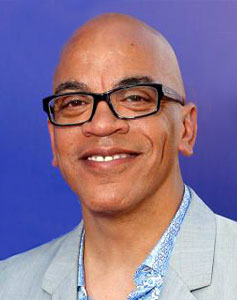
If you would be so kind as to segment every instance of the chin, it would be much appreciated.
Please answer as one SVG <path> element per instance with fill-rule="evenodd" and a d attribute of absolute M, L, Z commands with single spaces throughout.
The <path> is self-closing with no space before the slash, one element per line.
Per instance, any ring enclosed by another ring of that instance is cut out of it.
<path fill-rule="evenodd" d="M 106 216 L 113 216 L 124 213 L 128 212 L 132 206 L 129 200 L 123 197 L 121 197 L 121 193 L 119 196 L 115 197 L 115 195 L 106 195 L 100 194 L 98 198 L 97 196 L 95 199 L 94 193 L 92 197 L 92 195 L 87 197 L 79 196 L 83 209 L 84 210 L 90 211 L 91 213 L 98 214 Z"/>

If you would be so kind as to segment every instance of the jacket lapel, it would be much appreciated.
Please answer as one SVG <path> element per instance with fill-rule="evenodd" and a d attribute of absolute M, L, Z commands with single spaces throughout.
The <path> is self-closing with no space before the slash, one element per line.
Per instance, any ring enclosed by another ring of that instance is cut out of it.
<path fill-rule="evenodd" d="M 53 292 L 52 295 L 52 300 L 66 300 L 64 299 L 71 300 L 77 300 L 77 270 L 72 270 L 71 272 L 67 274 L 65 278 L 64 278 Z"/>
<path fill-rule="evenodd" d="M 163 289 L 161 293 L 161 300 L 197 300 L 190 291 L 183 281 L 172 267 L 173 266 L 169 266 L 168 276 L 166 279 Z"/>
<path fill-rule="evenodd" d="M 82 222 L 80 225 L 76 227 L 76 229 L 68 234 L 64 239 L 61 246 L 53 259 L 46 272 L 43 279 L 42 287 L 48 294 L 52 296 L 52 300 L 77 300 L 77 286 L 78 264 L 79 246 L 82 229 Z"/>
<path fill-rule="evenodd" d="M 191 204 L 176 240 L 174 249 L 170 260 L 168 272 L 163 288 L 161 300 L 192 300 L 196 299 L 191 292 L 198 289 L 208 286 L 211 282 L 214 255 L 216 232 L 216 228 L 215 215 L 202 201 L 195 193 L 195 192 L 191 190 L 192 196 Z"/>

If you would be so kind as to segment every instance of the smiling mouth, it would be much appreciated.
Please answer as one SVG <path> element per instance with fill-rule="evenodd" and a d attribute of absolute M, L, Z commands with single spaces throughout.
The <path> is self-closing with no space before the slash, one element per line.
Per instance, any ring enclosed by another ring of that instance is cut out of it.
<path fill-rule="evenodd" d="M 105 162 L 117 160 L 131 158 L 135 157 L 135 155 L 134 154 L 122 153 L 120 154 L 108 155 L 104 156 L 100 155 L 94 155 L 87 157 L 87 160 L 91 161 L 100 162 Z"/>

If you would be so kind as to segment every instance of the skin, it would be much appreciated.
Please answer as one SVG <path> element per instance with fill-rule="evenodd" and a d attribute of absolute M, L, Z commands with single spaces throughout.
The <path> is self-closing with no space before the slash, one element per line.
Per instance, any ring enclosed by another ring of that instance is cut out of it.
<path fill-rule="evenodd" d="M 125 299 L 134 288 L 133 277 L 134 272 L 157 242 L 171 221 L 180 204 L 183 194 L 183 183 L 178 160 L 179 152 L 187 156 L 192 155 L 196 136 L 196 106 L 190 103 L 183 106 L 173 102 L 163 101 L 158 114 L 135 120 L 119 120 L 113 115 L 105 102 L 99 103 L 93 120 L 80 126 L 60 128 L 49 123 L 49 129 L 53 154 L 53 165 L 60 168 L 62 174 L 72 189 L 78 196 L 81 202 L 86 233 L 85 242 L 85 277 L 88 294 L 95 299 Z M 55 91 L 63 83 L 70 81 L 83 83 L 82 88 L 95 93 L 102 93 L 122 84 L 124 79 L 146 77 L 150 80 L 164 84 L 178 92 L 185 99 L 184 87 L 176 57 L 172 48 L 161 34 L 140 21 L 129 16 L 118 14 L 106 14 L 91 20 L 75 32 L 64 48 L 55 73 L 53 85 Z M 113 149 L 116 152 L 131 151 L 136 153 L 136 157 L 105 163 L 95 163 L 91 165 L 81 157 L 92 152 L 110 153 Z M 71 91 L 67 89 L 62 92 Z"/>

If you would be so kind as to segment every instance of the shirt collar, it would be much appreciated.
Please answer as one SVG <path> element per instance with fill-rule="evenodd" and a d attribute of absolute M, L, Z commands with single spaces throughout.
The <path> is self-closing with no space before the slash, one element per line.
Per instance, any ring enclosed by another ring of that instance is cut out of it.
<path fill-rule="evenodd" d="M 191 198 L 191 193 L 188 186 L 184 185 L 184 191 L 183 198 L 178 210 L 175 215 L 169 226 L 161 238 L 141 265 L 141 266 L 145 266 L 150 268 L 159 273 L 163 273 L 167 266 L 168 266 L 168 262 L 175 242 L 176 237 L 181 227 L 184 218 L 190 204 Z"/>

